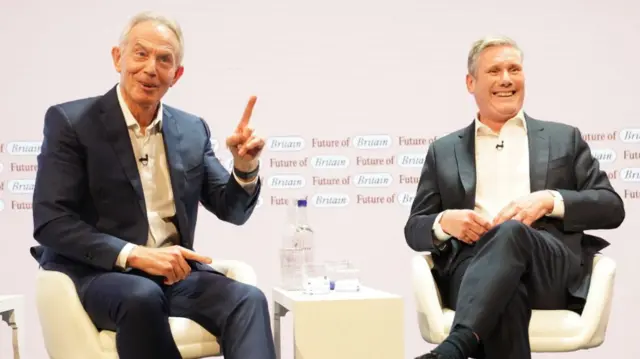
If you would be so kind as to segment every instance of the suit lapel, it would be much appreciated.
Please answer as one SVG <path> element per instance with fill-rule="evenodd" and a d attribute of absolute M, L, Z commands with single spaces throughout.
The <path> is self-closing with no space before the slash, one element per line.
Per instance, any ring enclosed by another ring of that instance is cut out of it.
<path fill-rule="evenodd" d="M 125 174 L 131 183 L 138 197 L 141 210 L 146 213 L 146 207 L 142 185 L 139 174 L 136 161 L 124 116 L 117 99 L 116 86 L 103 96 L 103 104 L 100 116 L 100 120 L 105 129 L 108 141 L 112 146 L 115 152 Z"/>
<path fill-rule="evenodd" d="M 476 175 L 475 166 L 475 125 L 472 121 L 472 124 L 466 128 L 460 136 L 460 140 L 455 146 L 455 153 L 458 169 L 459 176 L 465 192 L 465 196 L 468 200 L 467 206 L 473 207 L 475 200 Z"/>
<path fill-rule="evenodd" d="M 167 159 L 170 172 L 171 182 L 175 199 L 181 199 L 183 192 L 185 183 L 184 179 L 184 167 L 180 153 L 181 153 L 181 143 L 182 135 L 179 129 L 176 119 L 166 107 L 164 106 L 162 127 L 163 137 Z"/>
<path fill-rule="evenodd" d="M 181 154 L 182 152 L 182 135 L 177 120 L 165 105 L 163 108 L 163 118 L 162 127 L 163 137 L 167 159 L 176 210 L 176 215 L 178 222 L 178 228 L 181 233 L 181 240 L 187 239 L 186 234 L 187 224 L 186 210 L 182 200 L 185 184 L 185 172 Z"/>
<path fill-rule="evenodd" d="M 544 125 L 540 122 L 525 115 L 527 126 L 527 133 L 529 145 L 529 154 L 530 188 L 531 192 L 542 190 L 546 187 L 546 180 L 550 149 L 549 148 L 549 144 L 550 144 L 547 131 L 544 131 Z"/>

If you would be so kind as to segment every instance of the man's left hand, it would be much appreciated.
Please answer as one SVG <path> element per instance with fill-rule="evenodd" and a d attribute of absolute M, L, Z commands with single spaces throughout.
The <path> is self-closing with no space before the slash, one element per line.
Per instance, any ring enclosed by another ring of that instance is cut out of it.
<path fill-rule="evenodd" d="M 552 212 L 554 207 L 554 200 L 553 196 L 550 192 L 545 190 L 546 191 L 537 191 L 513 201 L 503 208 L 494 219 L 492 224 L 495 226 L 512 219 L 519 221 L 529 226 L 542 217 Z"/>
<path fill-rule="evenodd" d="M 249 100 L 241 119 L 233 134 L 226 139 L 226 144 L 232 154 L 234 162 L 234 167 L 239 170 L 245 172 L 251 172 L 257 168 L 259 156 L 265 144 L 264 139 L 254 136 L 254 130 L 248 126 L 255 103 L 257 99 L 254 95 Z"/>

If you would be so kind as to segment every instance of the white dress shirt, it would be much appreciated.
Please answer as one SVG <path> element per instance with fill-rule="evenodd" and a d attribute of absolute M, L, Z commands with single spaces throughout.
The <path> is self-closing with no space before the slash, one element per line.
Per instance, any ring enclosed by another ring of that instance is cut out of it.
<path fill-rule="evenodd" d="M 476 190 L 474 211 L 487 220 L 491 222 L 500 211 L 512 201 L 530 193 L 529 154 L 529 147 L 526 122 L 522 109 L 516 116 L 505 123 L 498 134 L 476 118 L 475 123 Z M 560 218 L 564 217 L 564 203 L 560 194 L 556 191 L 550 191 L 554 198 L 554 207 L 549 216 Z M 436 218 L 433 228 L 436 238 L 441 241 L 448 240 L 451 236 L 443 231 L 440 222 L 444 210 Z M 495 148 L 499 144 L 505 145 L 500 149 Z"/>
<path fill-rule="evenodd" d="M 177 229 L 172 220 L 176 212 L 165 147 L 162 132 L 163 106 L 161 102 L 155 118 L 144 130 L 138 123 L 123 99 L 119 84 L 116 90 L 120 106 L 123 112 L 137 165 L 144 194 L 149 230 L 146 246 L 154 248 L 164 247 L 179 244 L 179 236 Z M 121 251 L 117 259 L 116 266 L 122 269 L 126 268 L 127 259 L 130 253 L 137 245 L 128 242 Z M 255 190 L 255 185 L 257 181 L 257 177 L 250 182 L 239 179 L 234 173 L 233 175 L 241 186 L 251 193 Z"/>

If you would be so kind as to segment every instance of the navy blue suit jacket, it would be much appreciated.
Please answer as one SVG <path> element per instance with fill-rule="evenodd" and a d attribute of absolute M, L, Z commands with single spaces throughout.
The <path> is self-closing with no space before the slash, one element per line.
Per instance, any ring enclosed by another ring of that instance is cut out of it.
<path fill-rule="evenodd" d="M 62 271 L 71 277 L 80 292 L 95 275 L 113 270 L 119 253 L 127 242 L 145 246 L 149 230 L 142 186 L 126 123 L 114 88 L 102 96 L 83 99 L 52 106 L 46 111 L 42 149 L 39 157 L 33 201 L 34 237 L 41 246 L 32 247 L 31 252 L 43 268 Z M 260 190 L 260 181 L 253 193 L 249 194 L 221 164 L 215 156 L 211 146 L 209 126 L 200 118 L 163 104 L 162 129 L 176 208 L 175 220 L 183 247 L 193 249 L 195 229 L 199 203 L 224 221 L 238 225 L 245 223 L 253 212 Z M 192 267 L 202 270 L 211 270 L 209 266 L 192 263 Z"/>

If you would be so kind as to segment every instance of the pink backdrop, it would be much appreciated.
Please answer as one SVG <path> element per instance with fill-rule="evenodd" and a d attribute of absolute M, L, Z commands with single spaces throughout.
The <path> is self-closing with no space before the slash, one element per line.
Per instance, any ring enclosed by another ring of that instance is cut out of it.
<path fill-rule="evenodd" d="M 504 33 L 519 41 L 525 52 L 525 67 L 528 80 L 526 109 L 531 116 L 579 126 L 626 202 L 627 219 L 621 228 L 603 234 L 614 244 L 604 252 L 618 262 L 615 298 L 607 339 L 602 347 L 585 352 L 534 356 L 538 358 L 638 358 L 640 353 L 635 334 L 640 288 L 637 271 L 640 226 L 636 220 L 640 211 L 640 123 L 637 118 L 637 103 L 640 98 L 637 43 L 640 33 L 640 5 L 626 0 L 509 2 L 492 0 L 459 2 L 332 0 L 311 3 L 293 0 L 179 1 L 138 0 L 133 7 L 125 2 L 1 0 L 0 32 L 4 34 L 0 61 L 5 85 L 0 88 L 0 223 L 3 243 L 0 253 L 0 294 L 25 294 L 27 302 L 28 350 L 22 357 L 36 359 L 46 358 L 34 301 L 34 282 L 37 266 L 27 250 L 33 244 L 30 199 L 44 112 L 50 104 L 104 93 L 118 80 L 109 53 L 128 17 L 139 10 L 154 9 L 174 15 L 182 22 L 186 37 L 186 74 L 166 99 L 170 104 L 207 118 L 216 140 L 222 142 L 237 122 L 250 94 L 259 95 L 252 122 L 271 145 L 263 156 L 264 189 L 261 206 L 247 225 L 239 228 L 221 223 L 208 213 L 201 214 L 195 248 L 214 257 L 240 259 L 253 264 L 259 276 L 259 285 L 269 297 L 279 278 L 277 251 L 286 214 L 281 199 L 305 194 L 313 198 L 309 216 L 317 232 L 318 253 L 321 259 L 352 259 L 361 269 L 364 283 L 405 297 L 407 358 L 430 349 L 419 335 L 410 283 L 410 252 L 403 239 L 403 229 L 428 141 L 470 123 L 476 106 L 464 87 L 467 49 L 472 41 L 488 33 Z M 0 325 L 0 357 L 11 357 L 9 328 Z M 292 358 L 289 317 L 283 324 L 285 358 Z M 357 145 L 376 138 L 375 149 Z M 373 178 L 378 187 L 357 185 Z M 229 154 L 220 149 L 218 155 L 226 163 Z"/>

